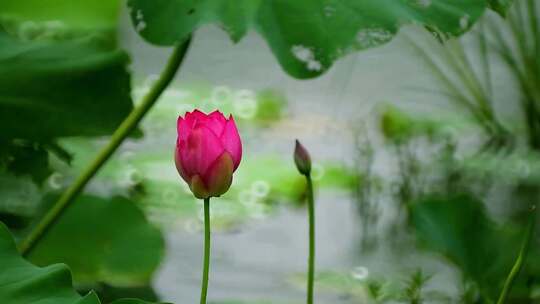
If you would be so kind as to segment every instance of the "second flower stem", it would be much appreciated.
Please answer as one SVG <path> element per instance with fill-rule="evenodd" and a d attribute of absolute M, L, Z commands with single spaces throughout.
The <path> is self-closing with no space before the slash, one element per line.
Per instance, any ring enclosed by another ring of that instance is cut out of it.
<path fill-rule="evenodd" d="M 497 302 L 497 304 L 505 304 L 509 294 L 514 282 L 522 268 L 526 260 L 527 255 L 532 237 L 534 233 L 536 218 L 535 207 L 532 207 L 528 225 L 527 226 L 523 242 L 517 258 L 510 272 L 507 277 L 501 293 Z"/>
<path fill-rule="evenodd" d="M 190 38 L 188 40 L 174 48 L 173 52 L 159 78 L 139 105 L 135 108 L 131 112 L 114 132 L 106 146 L 101 150 L 94 160 L 82 173 L 75 181 L 60 197 L 52 207 L 38 223 L 35 227 L 19 245 L 19 250 L 23 256 L 27 256 L 35 246 L 48 231 L 83 190 L 88 183 L 118 148 L 121 144 L 132 132 L 154 104 L 173 79 L 184 58 L 190 43 Z"/>
<path fill-rule="evenodd" d="M 313 304 L 313 289 L 314 283 L 315 261 L 315 212 L 313 190 L 312 180 L 310 174 L 306 175 L 307 183 L 307 192 L 309 227 L 309 248 L 308 267 L 307 290 L 307 304 Z"/>
<path fill-rule="evenodd" d="M 204 252 L 203 273 L 202 278 L 201 289 L 200 304 L 206 304 L 208 284 L 209 271 L 210 253 L 211 231 L 210 226 L 210 207 L 209 203 L 210 199 L 206 198 L 204 201 Z"/>

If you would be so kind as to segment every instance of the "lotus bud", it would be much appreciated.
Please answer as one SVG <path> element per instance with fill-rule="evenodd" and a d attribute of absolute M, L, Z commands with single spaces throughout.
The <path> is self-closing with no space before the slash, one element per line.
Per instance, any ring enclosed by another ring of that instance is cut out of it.
<path fill-rule="evenodd" d="M 294 160 L 297 168 L 300 173 L 307 176 L 310 174 L 311 170 L 311 159 L 309 154 L 305 147 L 297 140 L 296 141 L 296 142 L 294 154 Z"/>
<path fill-rule="evenodd" d="M 200 199 L 205 199 L 211 197 L 218 197 L 228 191 L 233 179 L 233 174 L 239 166 L 242 155 L 242 143 L 235 122 L 231 114 L 228 119 L 217 110 L 208 115 L 198 110 L 186 113 L 185 117 L 179 117 L 177 123 L 177 137 L 175 153 L 175 161 L 176 167 L 181 177 L 189 186 L 194 196 Z"/>

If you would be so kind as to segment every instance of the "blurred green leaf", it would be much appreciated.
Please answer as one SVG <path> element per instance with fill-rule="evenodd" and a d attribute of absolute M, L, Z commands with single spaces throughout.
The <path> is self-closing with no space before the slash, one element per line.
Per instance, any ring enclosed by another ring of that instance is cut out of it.
<path fill-rule="evenodd" d="M 46 265 L 59 262 L 66 263 L 72 269 L 75 282 L 79 284 L 91 286 L 97 282 L 101 282 L 116 286 L 143 286 L 149 283 L 164 254 L 164 240 L 159 230 L 148 223 L 143 214 L 133 202 L 121 197 L 107 199 L 86 195 L 80 197 L 66 212 L 62 217 L 30 254 L 29 260 L 38 265 Z"/>
<path fill-rule="evenodd" d="M 125 68 L 128 62 L 128 56 L 116 47 L 116 34 L 113 30 L 117 25 L 120 1 L 116 0 L 106 1 L 46 1 L 23 1 L 8 0 L 0 2 L 0 114 L 0 119 L 3 130 L 1 138 L 22 138 L 42 141 L 59 136 L 88 135 L 105 135 L 110 133 L 121 120 L 131 109 L 129 75 Z"/>
<path fill-rule="evenodd" d="M 420 120 L 416 119 L 394 106 L 390 105 L 386 105 L 380 116 L 380 128 L 385 138 L 395 142 L 402 142 L 407 140 L 414 136 L 421 135 L 425 133 L 429 134 L 431 130 L 428 125 L 421 122 Z M 423 128 L 425 124 L 428 128 Z"/>
<path fill-rule="evenodd" d="M 96 33 L 89 33 L 57 40 L 51 39 L 24 40 L 2 31 L 0 25 L 0 125 L 2 129 L 1 138 L 23 138 L 38 141 L 42 141 L 63 136 L 93 136 L 110 134 L 132 109 L 130 90 L 129 75 L 126 69 L 128 55 L 115 47 L 109 36 Z"/>
<path fill-rule="evenodd" d="M 492 9 L 498 13 L 502 16 L 506 16 L 508 10 L 514 1 L 515 0 L 489 0 L 488 2 L 491 9 Z"/>
<path fill-rule="evenodd" d="M 116 29 L 120 4 L 120 0 L 76 1 L 61 0 L 53 1 L 26 1 L 6 0 L 0 2 L 0 126 L 2 130 L 0 137 L 0 168 L 19 175 L 31 175 L 36 183 L 41 184 L 50 174 L 48 151 L 69 163 L 71 155 L 53 141 L 56 137 L 109 135 L 132 109 L 129 74 L 126 70 L 128 56 L 116 46 Z"/>
<path fill-rule="evenodd" d="M 502 285 L 516 258 L 523 238 L 521 231 L 507 227 L 500 227 L 488 218 L 482 203 L 473 197 L 466 195 L 458 195 L 447 198 L 427 198 L 413 203 L 410 208 L 410 219 L 419 241 L 426 249 L 442 254 L 450 261 L 460 268 L 464 275 L 478 284 L 483 297 L 491 300 L 496 299 L 501 289 Z M 534 274 L 538 276 L 537 266 Z M 530 270 L 533 263 L 529 263 Z M 531 256 L 530 261 L 535 260 Z M 514 289 L 519 291 L 519 287 Z"/>
<path fill-rule="evenodd" d="M 71 286 L 71 275 L 67 266 L 62 264 L 58 264 L 40 268 L 33 265 L 26 261 L 19 255 L 12 237 L 6 227 L 0 222 L 0 270 L 0 303 L 19 304 L 37 303 L 50 304 L 100 304 L 99 300 L 96 295 L 92 292 L 82 298 Z"/>
<path fill-rule="evenodd" d="M 115 28 L 117 24 L 121 1 L 119 0 L 80 0 L 76 1 L 68 0 L 27 0 L 23 1 L 15 0 L 4 0 L 0 2 L 0 14 L 19 19 L 23 21 L 40 22 L 53 22 L 63 24 L 72 28 L 89 29 L 111 29 Z"/>
<path fill-rule="evenodd" d="M 128 0 L 135 29 L 149 42 L 161 45 L 171 45 L 186 38 L 200 26 L 211 23 L 217 24 L 227 31 L 233 41 L 239 41 L 250 29 L 254 29 L 264 37 L 283 68 L 292 76 L 300 78 L 310 78 L 318 76 L 328 69 L 335 60 L 353 51 L 378 46 L 391 40 L 401 25 L 414 23 L 424 25 L 445 34 L 456 35 L 468 29 L 483 12 L 487 5 L 485 0 L 416 0 L 412 1 L 380 0 L 357 1 L 353 0 L 328 0 L 322 1 L 300 0 L 266 0 L 262 1 L 244 0 L 232 1 L 212 0 Z"/>
<path fill-rule="evenodd" d="M 285 116 L 285 110 L 288 103 L 286 98 L 283 93 L 276 90 L 266 89 L 268 90 L 263 90 L 257 93 L 257 109 L 255 117 L 263 123 L 267 123 L 279 121 L 281 119 Z"/>
<path fill-rule="evenodd" d="M 454 136 L 459 133 L 475 131 L 476 125 L 474 121 L 456 113 L 452 113 L 448 115 L 443 115 L 431 116 L 428 114 L 410 113 L 391 104 L 385 104 L 380 111 L 380 117 L 379 126 L 382 133 L 386 139 L 398 143 L 402 143 L 417 137 L 426 136 L 430 138 Z"/>
<path fill-rule="evenodd" d="M 33 143 L 22 141 L 6 141 L 0 140 L 0 170 L 8 171 L 18 176 L 31 176 L 36 184 L 41 184 L 52 172 L 49 167 L 48 158 L 48 154 L 43 145 L 37 143 Z"/>
<path fill-rule="evenodd" d="M 38 206 L 42 196 L 37 186 L 33 183 L 29 177 L 17 177 L 10 173 L 0 171 L 0 191 L 1 195 L 0 206 L 0 221 L 1 221 L 11 228 L 23 228 L 29 223 L 31 218 L 35 215 Z"/>
<path fill-rule="evenodd" d="M 72 280 L 69 268 L 64 264 L 57 264 L 44 267 L 38 267 L 30 263 L 20 256 L 13 239 L 7 228 L 0 221 L 0 270 L 0 303 L 19 304 L 37 303 L 44 304 L 101 304 L 96 294 L 91 291 L 86 296 L 82 297 L 75 291 L 72 285 Z M 151 304 L 150 302 L 134 299 L 121 299 L 110 304 Z"/>

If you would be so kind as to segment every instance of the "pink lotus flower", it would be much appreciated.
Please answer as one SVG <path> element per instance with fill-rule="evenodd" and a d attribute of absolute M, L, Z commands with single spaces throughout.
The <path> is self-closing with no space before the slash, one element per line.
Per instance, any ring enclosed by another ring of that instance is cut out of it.
<path fill-rule="evenodd" d="M 198 110 L 186 113 L 185 118 L 179 117 L 177 123 L 177 137 L 175 153 L 175 164 L 180 175 L 188 184 L 195 197 L 202 199 L 220 196 L 228 190 L 232 182 L 233 173 L 239 166 L 242 155 L 242 146 L 240 137 L 232 115 L 227 119 L 217 110 L 208 115 Z"/>

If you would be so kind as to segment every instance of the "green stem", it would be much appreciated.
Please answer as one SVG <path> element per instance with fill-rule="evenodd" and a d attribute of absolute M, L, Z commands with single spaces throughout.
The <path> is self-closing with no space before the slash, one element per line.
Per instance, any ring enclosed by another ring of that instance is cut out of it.
<path fill-rule="evenodd" d="M 313 304 L 313 288 L 314 282 L 315 260 L 315 214 L 314 205 L 313 188 L 311 176 L 306 174 L 307 184 L 308 212 L 309 222 L 309 249 L 308 268 L 307 291 L 307 304 Z"/>
<path fill-rule="evenodd" d="M 204 201 L 204 226 L 205 224 L 204 252 L 203 273 L 202 278 L 201 289 L 200 304 L 206 304 L 207 293 L 208 285 L 209 269 L 210 251 L 210 240 L 211 242 L 210 235 L 211 232 L 210 227 L 210 207 L 209 203 L 210 199 L 206 198 Z"/>
<path fill-rule="evenodd" d="M 535 228 L 536 216 L 535 212 L 531 212 L 525 236 L 518 256 L 510 272 L 507 277 L 502 291 L 496 304 L 504 304 L 508 297 L 510 291 L 516 278 L 521 270 L 525 262 L 529 247 L 532 236 Z M 531 210 L 534 211 L 535 207 Z"/>
<path fill-rule="evenodd" d="M 69 206 L 82 191 L 87 184 L 117 149 L 120 145 L 132 132 L 145 115 L 154 104 L 173 79 L 186 54 L 190 43 L 190 38 L 183 43 L 175 47 L 171 56 L 165 68 L 159 78 L 149 92 L 142 101 L 126 118 L 115 131 L 107 145 L 102 149 L 94 160 L 83 172 L 67 190 L 62 194 L 58 200 L 23 241 L 19 244 L 19 250 L 23 256 L 27 256 L 39 241 L 56 222 Z"/>

